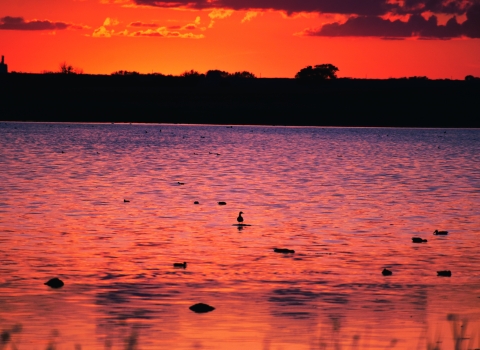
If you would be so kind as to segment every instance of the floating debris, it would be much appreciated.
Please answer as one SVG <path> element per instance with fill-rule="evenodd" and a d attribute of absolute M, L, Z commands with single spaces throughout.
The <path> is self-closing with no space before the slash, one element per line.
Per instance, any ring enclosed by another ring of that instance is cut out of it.
<path fill-rule="evenodd" d="M 47 285 L 52 288 L 60 288 L 64 286 L 64 282 L 58 278 L 52 278 L 47 282 L 43 284 Z"/>
<path fill-rule="evenodd" d="M 384 268 L 382 272 L 382 275 L 385 276 L 391 276 L 393 274 L 392 271 L 388 270 L 389 269 Z"/>
<path fill-rule="evenodd" d="M 286 254 L 291 253 L 295 253 L 295 251 L 293 250 L 288 249 L 284 248 L 274 248 L 274 252 L 278 253 L 282 253 Z"/>
<path fill-rule="evenodd" d="M 189 309 L 197 313 L 205 313 L 213 311 L 215 308 L 207 304 L 201 303 L 197 303 L 197 304 L 190 306 Z"/>

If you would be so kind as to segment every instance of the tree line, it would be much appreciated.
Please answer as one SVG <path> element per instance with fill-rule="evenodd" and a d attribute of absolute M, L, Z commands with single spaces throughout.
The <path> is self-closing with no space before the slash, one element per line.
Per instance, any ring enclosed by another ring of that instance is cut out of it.
<path fill-rule="evenodd" d="M 339 68 L 329 63 L 311 66 L 307 66 L 299 70 L 295 75 L 295 79 L 304 82 L 313 82 L 333 80 L 338 79 L 337 74 Z M 192 69 L 175 76 L 190 79 L 197 79 L 206 78 L 210 80 L 218 80 L 228 78 L 253 79 L 257 78 L 256 75 L 248 71 L 239 71 L 232 73 L 216 69 L 214 70 L 209 70 L 205 73 L 201 73 Z M 71 65 L 66 62 L 59 63 L 59 71 L 44 71 L 43 74 L 56 74 L 75 75 L 84 74 L 83 69 Z M 111 73 L 112 76 L 139 76 L 141 75 L 166 77 L 176 77 L 171 74 L 167 75 L 160 73 L 151 73 L 143 74 L 136 71 L 120 70 Z M 390 78 L 388 80 L 430 80 L 425 76 L 410 76 L 412 77 Z M 480 78 L 468 74 L 465 78 L 466 81 L 478 81 Z M 351 78 L 342 78 L 346 80 Z"/>

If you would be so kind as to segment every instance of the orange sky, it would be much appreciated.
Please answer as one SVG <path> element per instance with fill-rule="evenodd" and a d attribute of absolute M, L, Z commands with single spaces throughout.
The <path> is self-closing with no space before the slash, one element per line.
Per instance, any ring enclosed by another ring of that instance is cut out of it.
<path fill-rule="evenodd" d="M 231 71 L 247 70 L 260 77 L 292 77 L 302 68 L 308 65 L 331 63 L 339 67 L 339 77 L 382 78 L 420 75 L 434 79 L 443 78 L 463 79 L 468 73 L 480 77 L 480 5 L 477 0 L 408 0 L 402 1 L 372 0 L 362 2 L 357 0 L 200 0 L 165 2 L 153 0 L 1 0 L 0 5 L 0 54 L 4 55 L 10 71 L 35 72 L 58 69 L 60 63 L 65 61 L 92 74 L 109 74 L 118 70 L 134 70 L 143 73 L 154 72 L 177 75 L 191 68 L 203 72 L 212 69 Z M 436 2 L 436 7 L 427 7 Z"/>

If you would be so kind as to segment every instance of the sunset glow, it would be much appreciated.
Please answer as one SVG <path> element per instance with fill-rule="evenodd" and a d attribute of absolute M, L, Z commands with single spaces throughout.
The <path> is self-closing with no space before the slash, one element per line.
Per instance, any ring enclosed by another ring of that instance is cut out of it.
<path fill-rule="evenodd" d="M 202 73 L 214 68 L 231 72 L 247 70 L 259 77 L 293 77 L 298 70 L 308 65 L 331 63 L 340 68 L 338 77 L 379 78 L 410 76 L 426 76 L 432 79 L 445 78 L 462 79 L 468 74 L 480 76 L 480 5 L 474 0 L 440 1 L 409 0 L 403 1 L 372 0 L 367 2 L 353 1 L 312 0 L 273 2 L 264 0 L 250 1 L 221 0 L 217 1 L 93 0 L 64 0 L 61 4 L 52 0 L 3 0 L 0 5 L 0 54 L 4 55 L 10 71 L 27 72 L 57 71 L 61 62 L 67 62 L 89 74 L 108 74 L 120 70 L 179 75 L 186 70 L 194 69 Z"/>

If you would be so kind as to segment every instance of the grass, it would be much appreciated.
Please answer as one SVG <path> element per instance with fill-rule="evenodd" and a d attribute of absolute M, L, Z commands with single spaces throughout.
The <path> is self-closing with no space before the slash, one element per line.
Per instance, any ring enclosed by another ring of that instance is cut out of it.
<path fill-rule="evenodd" d="M 426 334 L 420 338 L 417 349 L 422 349 L 421 340 L 426 339 L 426 350 L 480 350 L 480 334 L 478 330 L 469 333 L 468 328 L 468 321 L 466 318 L 462 319 L 456 314 L 449 314 L 445 317 L 449 323 L 451 331 L 453 347 L 452 349 L 448 349 L 442 346 L 443 342 L 442 337 L 439 333 L 431 341 Z M 369 337 L 367 333 L 363 340 L 360 335 L 353 335 L 349 341 L 342 332 L 342 327 L 340 318 L 331 318 L 330 328 L 318 338 L 318 343 L 312 347 L 321 350 L 370 350 Z M 17 344 L 17 341 L 23 329 L 22 325 L 18 324 L 9 328 L 2 330 L 0 334 L 0 350 L 22 350 Z M 139 336 L 135 329 L 132 329 L 129 335 L 124 338 L 123 345 L 123 350 L 141 350 L 139 346 Z M 383 349 L 387 350 L 399 348 L 404 349 L 398 339 L 390 339 Z M 55 350 L 57 347 L 56 342 L 53 338 L 44 350 Z M 105 350 L 113 350 L 111 342 L 107 341 L 104 347 Z M 82 350 L 81 345 L 76 344 L 73 350 Z M 52 337 L 58 336 L 58 332 L 53 332 Z"/>

